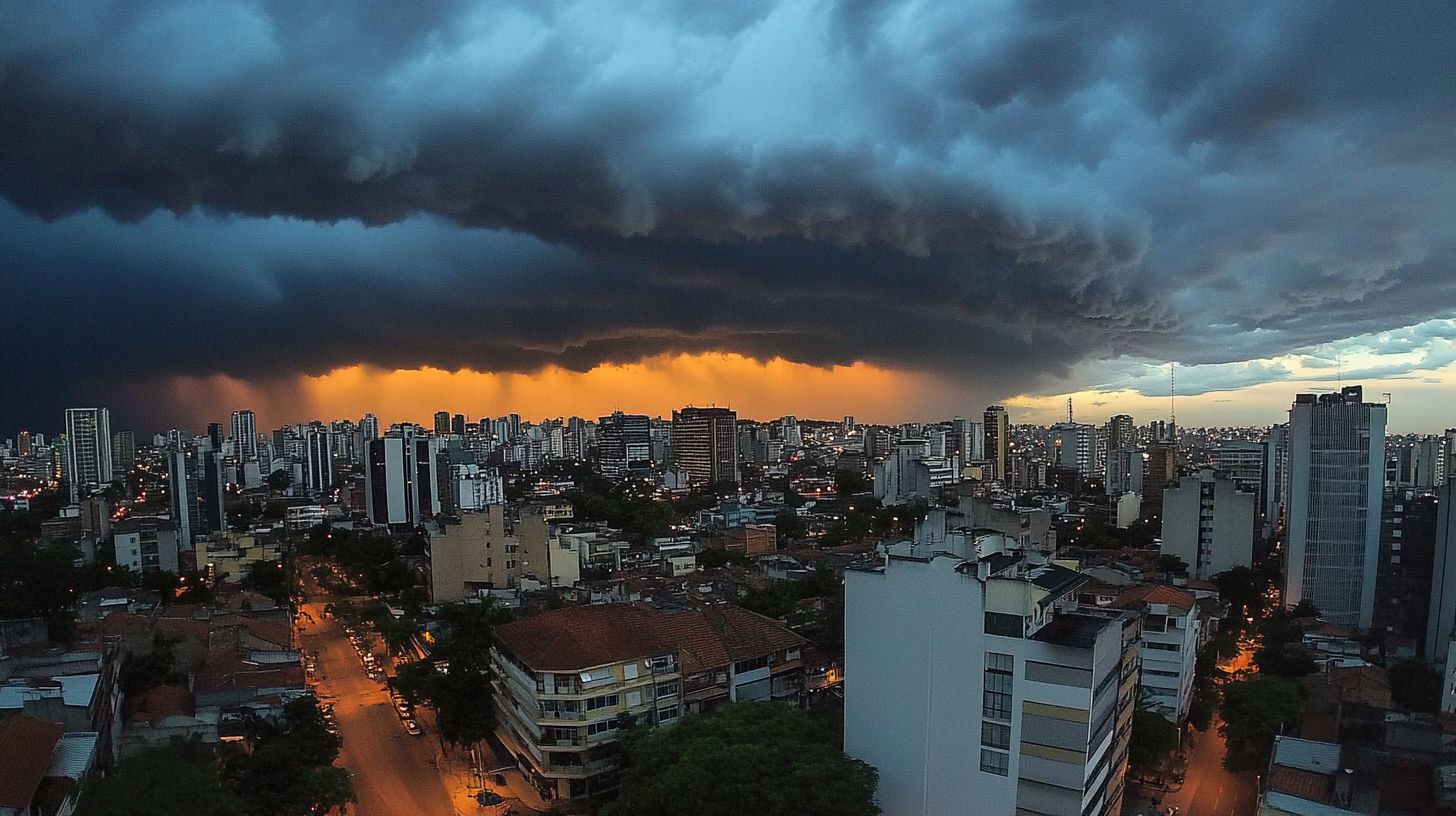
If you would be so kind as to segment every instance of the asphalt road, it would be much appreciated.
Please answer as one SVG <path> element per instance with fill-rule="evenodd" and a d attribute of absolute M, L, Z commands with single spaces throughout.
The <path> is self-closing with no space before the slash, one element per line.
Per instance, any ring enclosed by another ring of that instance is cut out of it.
<path fill-rule="evenodd" d="M 319 695 L 334 704 L 342 745 L 339 763 L 353 773 L 353 782 L 359 801 L 350 811 L 361 816 L 455 816 L 456 810 L 435 765 L 436 753 L 433 735 L 409 736 L 381 684 L 367 679 L 358 656 L 336 622 L 323 617 L 321 603 L 309 603 L 305 608 L 315 622 L 303 617 L 302 642 L 305 649 L 318 652 Z"/>

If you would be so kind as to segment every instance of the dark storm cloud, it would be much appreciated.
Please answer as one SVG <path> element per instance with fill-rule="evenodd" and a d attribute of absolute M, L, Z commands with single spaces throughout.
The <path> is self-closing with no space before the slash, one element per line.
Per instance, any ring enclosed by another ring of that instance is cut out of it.
<path fill-rule="evenodd" d="M 1081 361 L 1122 355 L 1220 365 L 1415 322 L 1456 309 L 1456 48 L 1456 6 L 1406 5 L 1397 16 L 1362 4 L 1189 5 L 768 3 L 307 4 L 204 0 L 192 3 L 0 4 L 0 248 L 0 282 L 12 296 L 0 343 L 29 354 L 6 412 L 23 416 L 111 383 L 174 373 L 260 377 L 353 364 L 529 370 L 551 362 L 579 369 L 663 351 L 721 350 L 821 364 L 859 361 L 940 371 L 991 397 L 1069 376 Z"/>

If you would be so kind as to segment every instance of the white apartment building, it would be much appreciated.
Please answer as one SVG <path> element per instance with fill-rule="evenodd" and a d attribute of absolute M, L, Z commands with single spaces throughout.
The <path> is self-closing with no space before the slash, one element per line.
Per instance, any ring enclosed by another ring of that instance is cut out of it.
<path fill-rule="evenodd" d="M 1140 688 L 1165 719 L 1180 724 L 1186 719 L 1193 695 L 1196 658 L 1202 632 L 1196 600 L 1190 593 L 1166 585 L 1141 585 L 1124 590 L 1112 603 L 1112 607 L 1139 612 L 1143 615 L 1139 652 L 1141 663 Z"/>
<path fill-rule="evenodd" d="M 919 552 L 889 555 L 883 567 L 847 571 L 846 592 L 844 750 L 879 770 L 878 802 L 886 816 L 1009 816 L 1022 813 L 1074 816 L 1120 813 L 1138 674 L 1139 614 L 1120 610 L 1077 610 L 1076 591 L 1089 579 L 1034 552 L 999 549 L 1009 541 L 1001 535 L 976 540 L 974 554 L 918 548 Z"/>
<path fill-rule="evenodd" d="M 1206 468 L 1195 474 L 1185 475 L 1163 491 L 1162 553 L 1181 558 L 1189 566 L 1191 577 L 1204 580 L 1237 566 L 1251 567 L 1253 563 L 1253 541 L 1257 519 L 1257 495 L 1241 490 L 1235 480 Z"/>

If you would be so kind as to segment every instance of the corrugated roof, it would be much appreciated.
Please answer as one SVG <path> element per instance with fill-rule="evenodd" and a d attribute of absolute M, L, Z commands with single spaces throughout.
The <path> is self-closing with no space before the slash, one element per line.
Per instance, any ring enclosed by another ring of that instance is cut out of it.
<path fill-rule="evenodd" d="M 70 732 L 63 735 L 58 743 L 50 765 L 46 773 L 47 777 L 63 777 L 75 780 L 81 779 L 91 769 L 96 752 L 99 736 L 98 732 Z"/>
<path fill-rule="evenodd" d="M 1269 789 L 1300 798 L 1327 804 L 1332 801 L 1331 779 L 1329 775 L 1290 767 L 1276 766 L 1271 769 L 1269 777 Z"/>
<path fill-rule="evenodd" d="M 1333 773 L 1341 769 L 1340 748 L 1338 744 L 1314 741 L 1295 737 L 1281 735 L 1276 736 L 1273 757 L 1273 764 L 1325 774 Z"/>
<path fill-rule="evenodd" d="M 65 732 L 62 725 L 21 715 L 0 719 L 0 807 L 24 810 L 30 806 L 51 762 L 57 744 Z"/>

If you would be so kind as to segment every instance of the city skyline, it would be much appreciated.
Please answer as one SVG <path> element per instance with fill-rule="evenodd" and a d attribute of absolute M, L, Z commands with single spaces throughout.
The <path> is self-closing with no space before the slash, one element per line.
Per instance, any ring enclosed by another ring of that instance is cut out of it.
<path fill-rule="evenodd" d="M 283 4 L 17 6 L 0 57 L 0 286 L 13 295 L 0 336 L 13 361 L 0 427 L 37 426 L 66 405 L 109 404 L 133 426 L 197 423 L 220 391 L 249 392 L 265 414 L 301 401 L 312 413 L 357 413 L 369 391 L 381 413 L 495 395 L 508 406 L 556 397 L 557 412 L 587 414 L 620 406 L 659 412 L 687 402 L 731 403 L 749 413 L 852 413 L 883 421 L 1005 404 L 1049 420 L 1068 393 L 1082 406 L 1148 415 L 1137 406 L 1164 396 L 1167 362 L 1180 364 L 1180 397 L 1195 423 L 1274 421 L 1266 395 L 1356 383 L 1394 396 L 1393 428 L 1437 430 L 1456 375 L 1456 172 L 1452 172 L 1456 12 L 1446 4 L 1414 6 L 1394 19 L 1357 5 L 1137 8 L 912 6 L 859 11 L 812 1 L 706 10 L 568 3 L 541 9 L 441 5 L 403 15 L 345 7 L 315 15 Z"/>

